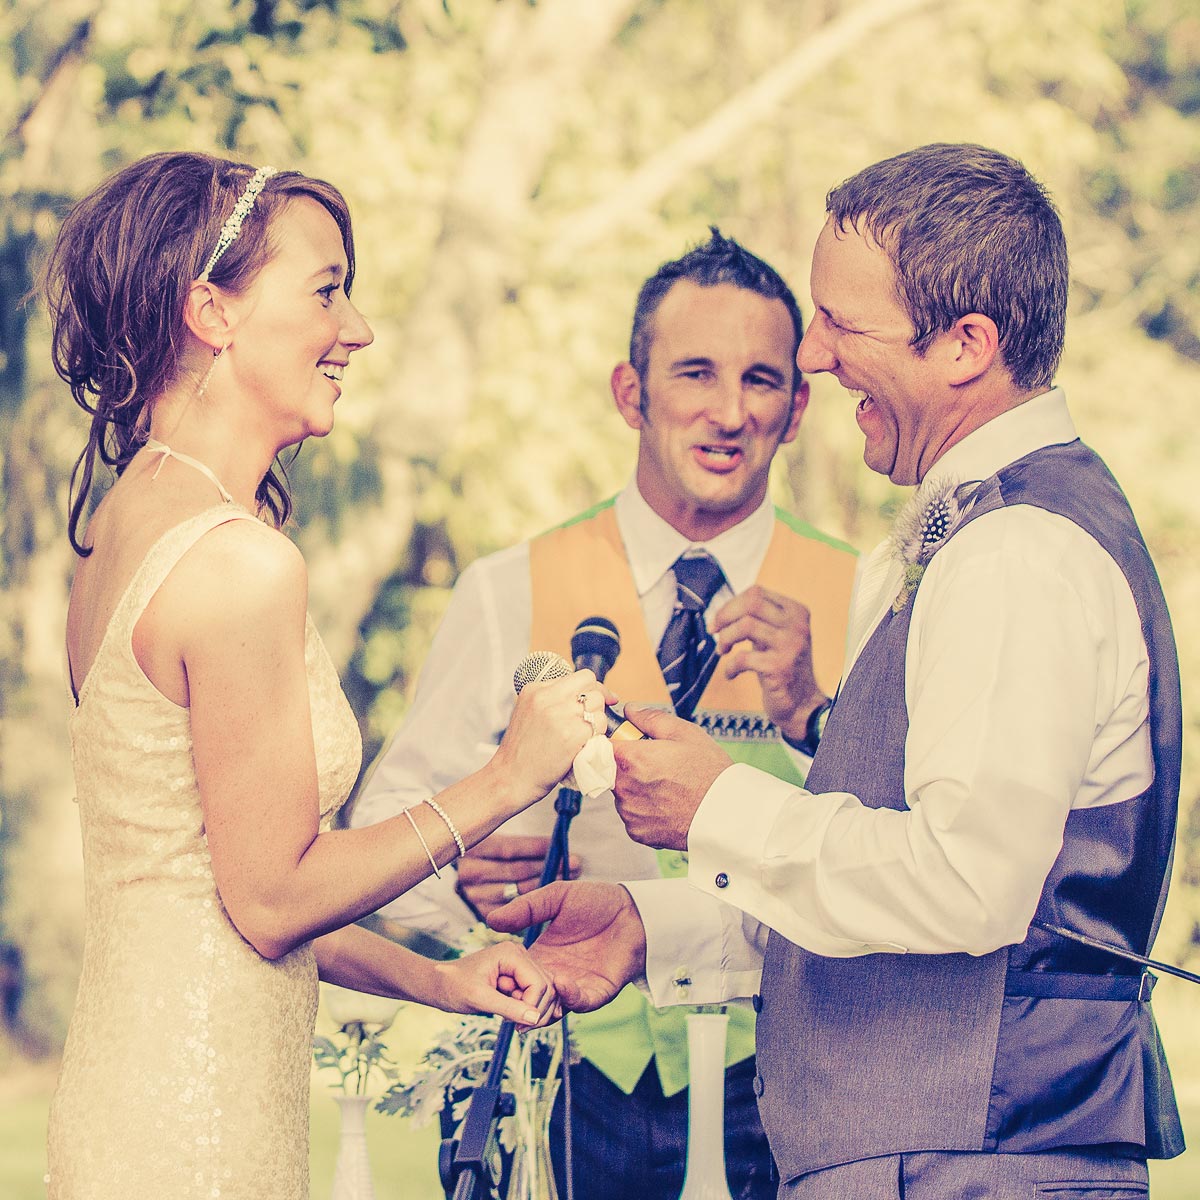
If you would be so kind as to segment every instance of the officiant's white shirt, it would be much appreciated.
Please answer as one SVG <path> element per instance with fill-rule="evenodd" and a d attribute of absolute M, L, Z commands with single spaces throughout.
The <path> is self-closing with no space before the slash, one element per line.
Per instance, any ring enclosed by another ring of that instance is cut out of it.
<path fill-rule="evenodd" d="M 648 931 L 647 984 L 656 1004 L 712 1002 L 756 992 L 768 927 L 810 951 L 839 958 L 875 952 L 982 953 L 1023 940 L 1073 808 L 1105 805 L 1138 796 L 1154 778 L 1148 719 L 1148 656 L 1132 594 L 1117 565 L 1089 535 L 1067 519 L 1031 506 L 1012 506 L 977 517 L 934 556 L 914 597 L 906 660 L 905 694 L 909 721 L 903 774 L 907 810 L 869 809 L 849 793 L 811 794 L 742 764 L 727 768 L 712 785 L 690 826 L 688 879 L 629 884 Z M 1077 438 L 1062 392 L 1054 389 L 993 420 L 944 454 L 928 479 L 981 480 L 1036 449 Z M 903 570 L 885 543 L 865 561 L 852 613 L 846 673 L 899 590 Z"/>
<path fill-rule="evenodd" d="M 515 666 L 530 650 L 532 604 L 529 547 L 527 541 L 475 561 L 461 575 L 423 667 L 413 704 L 404 722 L 375 765 L 355 804 L 351 822 L 356 827 L 384 820 L 457 782 L 489 761 L 509 721 L 514 703 L 512 677 Z M 710 617 L 735 594 L 755 583 L 774 531 L 774 507 L 769 499 L 740 523 L 707 542 L 691 543 L 649 507 L 633 479 L 615 499 L 614 513 L 633 577 L 650 645 L 657 646 L 673 611 L 677 592 L 671 565 L 687 548 L 706 549 L 723 569 L 727 582 L 716 594 L 708 610 Z M 611 792 L 585 801 L 571 828 L 571 851 L 580 857 L 584 877 L 615 881 L 660 876 L 655 851 L 631 842 L 616 812 Z M 444 870 L 440 880 L 430 878 L 381 910 L 387 916 L 453 941 L 477 919 L 457 894 L 454 870 Z M 520 813 L 501 828 L 504 834 L 549 834 L 556 819 L 551 799 Z M 796 761 L 805 771 L 809 760 L 797 753 Z"/>

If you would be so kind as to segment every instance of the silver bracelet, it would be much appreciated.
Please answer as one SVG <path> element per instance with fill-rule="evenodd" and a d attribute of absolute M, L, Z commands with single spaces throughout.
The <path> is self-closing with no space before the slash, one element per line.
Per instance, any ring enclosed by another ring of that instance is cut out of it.
<path fill-rule="evenodd" d="M 463 838 L 448 815 L 436 800 L 429 798 L 425 801 L 442 820 L 446 825 L 457 847 L 459 856 L 465 856 L 466 848 Z"/>
<path fill-rule="evenodd" d="M 404 814 L 408 819 L 415 833 L 426 853 L 432 866 L 434 876 L 439 879 L 441 878 L 440 872 L 435 859 L 409 808 L 403 810 Z"/>

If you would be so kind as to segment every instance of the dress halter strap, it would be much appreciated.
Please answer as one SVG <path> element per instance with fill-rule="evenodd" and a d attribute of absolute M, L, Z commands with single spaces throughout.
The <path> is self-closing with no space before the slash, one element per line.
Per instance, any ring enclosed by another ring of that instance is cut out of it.
<path fill-rule="evenodd" d="M 174 450 L 164 443 L 149 437 L 144 445 L 147 451 L 161 455 L 160 461 L 151 478 L 156 479 L 167 458 L 173 458 L 197 470 L 208 478 L 217 488 L 225 503 L 232 504 L 234 499 L 215 474 L 206 464 L 191 456 Z"/>

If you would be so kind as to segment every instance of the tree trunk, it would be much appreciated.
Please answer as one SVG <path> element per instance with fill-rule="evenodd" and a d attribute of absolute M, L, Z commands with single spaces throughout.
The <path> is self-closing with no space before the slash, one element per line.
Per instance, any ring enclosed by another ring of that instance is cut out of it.
<path fill-rule="evenodd" d="M 412 307 L 399 341 L 403 351 L 393 390 L 399 412 L 383 413 L 371 436 L 378 441 L 382 483 L 379 504 L 355 511 L 356 537 L 334 544 L 315 529 L 304 541 L 312 583 L 313 615 L 336 663 L 346 663 L 353 650 L 358 627 L 382 583 L 401 561 L 414 522 L 413 460 L 439 461 L 464 425 L 470 410 L 486 326 L 527 270 L 534 193 L 572 97 L 581 89 L 592 62 L 610 43 L 635 6 L 635 0 L 544 0 L 536 6 L 514 3 L 494 5 L 487 34 L 477 116 L 465 142 L 442 209 L 441 231 L 430 260 L 426 283 Z"/>

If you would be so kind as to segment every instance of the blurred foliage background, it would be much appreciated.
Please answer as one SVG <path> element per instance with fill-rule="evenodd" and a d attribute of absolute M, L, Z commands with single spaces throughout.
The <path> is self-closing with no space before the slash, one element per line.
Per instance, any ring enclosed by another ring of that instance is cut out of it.
<path fill-rule="evenodd" d="M 1180 639 L 1188 735 L 1175 886 L 1158 952 L 1196 968 L 1200 955 L 1200 772 L 1196 751 L 1200 669 L 1200 440 L 1193 408 L 1200 385 L 1200 10 L 1187 0 L 423 0 L 2 0 L 0 21 L 0 720 L 0 1067 L 59 1049 L 76 983 L 81 933 L 81 871 L 67 738 L 62 633 L 72 556 L 65 537 L 66 483 L 86 424 L 50 368 L 45 314 L 22 300 L 63 212 L 108 172 L 149 151 L 189 147 L 326 176 L 347 192 L 355 214 L 360 266 L 355 298 L 377 331 L 375 348 L 355 361 L 331 437 L 304 445 L 291 470 L 298 507 L 293 531 L 310 561 L 312 613 L 341 669 L 371 757 L 399 718 L 457 574 L 472 558 L 543 529 L 622 485 L 632 469 L 635 439 L 611 409 L 606 378 L 625 351 L 635 292 L 644 276 L 719 225 L 782 270 L 806 306 L 808 262 L 829 187 L 867 163 L 926 141 L 982 141 L 1023 159 L 1050 188 L 1063 212 L 1074 265 L 1067 352 L 1060 374 L 1082 432 L 1123 481 L 1161 571 Z M 879 538 L 900 495 L 864 468 L 849 399 L 821 377 L 800 438 L 777 462 L 776 500 L 865 549 Z"/>

